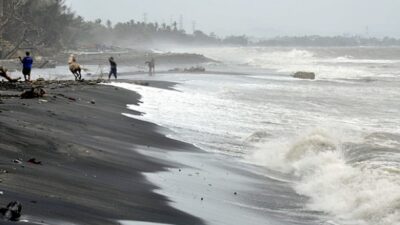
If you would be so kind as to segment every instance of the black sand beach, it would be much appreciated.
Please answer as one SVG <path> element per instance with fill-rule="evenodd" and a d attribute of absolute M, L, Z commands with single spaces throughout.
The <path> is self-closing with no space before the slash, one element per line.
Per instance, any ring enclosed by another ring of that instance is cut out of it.
<path fill-rule="evenodd" d="M 66 222 L 76 224 L 118 224 L 117 220 L 131 220 L 178 224 L 204 224 L 201 220 L 168 206 L 166 198 L 153 192 L 157 187 L 146 181 L 141 173 L 162 171 L 173 165 L 137 153 L 134 149 L 149 149 L 162 151 L 195 151 L 193 146 L 170 139 L 157 132 L 158 127 L 153 124 L 125 117 L 121 113 L 128 111 L 125 105 L 138 103 L 140 96 L 132 92 L 110 86 L 79 84 L 73 82 L 66 85 L 54 85 L 44 87 L 48 93 L 43 99 L 21 99 L 17 97 L 20 92 L 3 88 L 0 92 L 1 103 L 0 104 L 0 180 L 0 191 L 5 192 L 0 197 L 1 208 L 11 201 L 20 201 L 23 207 L 21 219 L 26 219 L 32 223 L 59 224 Z M 161 88 L 169 88 L 170 83 L 145 83 Z M 26 161 L 34 158 L 42 164 L 34 164 Z M 23 163 L 14 162 L 15 158 Z"/>

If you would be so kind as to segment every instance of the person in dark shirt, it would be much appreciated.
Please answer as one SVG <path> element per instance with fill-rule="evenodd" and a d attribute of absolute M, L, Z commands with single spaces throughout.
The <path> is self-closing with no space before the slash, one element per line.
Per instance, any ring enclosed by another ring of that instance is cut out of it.
<path fill-rule="evenodd" d="M 31 72 L 33 63 L 33 60 L 31 56 L 30 57 L 30 52 L 26 52 L 26 56 L 22 59 L 23 58 L 19 57 L 20 60 L 23 65 L 23 69 L 22 72 L 24 76 L 25 80 L 26 81 L 30 81 L 31 76 Z"/>
<path fill-rule="evenodd" d="M 149 71 L 149 75 L 153 75 L 155 72 L 155 59 L 152 57 L 150 61 L 146 61 L 145 64 L 148 65 Z"/>
<path fill-rule="evenodd" d="M 110 57 L 109 60 L 110 66 L 109 79 L 110 81 L 111 75 L 114 75 L 115 79 L 117 79 L 117 65 L 113 57 Z"/>

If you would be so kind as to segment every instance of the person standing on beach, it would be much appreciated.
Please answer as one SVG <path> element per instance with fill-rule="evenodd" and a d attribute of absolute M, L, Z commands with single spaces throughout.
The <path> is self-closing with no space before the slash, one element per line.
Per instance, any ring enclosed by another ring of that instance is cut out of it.
<path fill-rule="evenodd" d="M 109 79 L 108 77 L 109 81 L 111 79 L 111 75 L 114 75 L 115 79 L 117 79 L 117 65 L 113 57 L 110 57 L 109 60 L 110 66 Z"/>
<path fill-rule="evenodd" d="M 33 63 L 33 60 L 31 56 L 30 57 L 30 52 L 27 51 L 26 54 L 26 56 L 22 59 L 20 56 L 19 59 L 23 65 L 23 69 L 22 72 L 24 76 L 25 80 L 26 81 L 30 81 L 31 76 L 31 72 Z"/>
<path fill-rule="evenodd" d="M 150 61 L 146 61 L 145 64 L 147 64 L 149 68 L 149 75 L 153 75 L 154 72 L 155 74 L 155 59 L 152 57 Z"/>

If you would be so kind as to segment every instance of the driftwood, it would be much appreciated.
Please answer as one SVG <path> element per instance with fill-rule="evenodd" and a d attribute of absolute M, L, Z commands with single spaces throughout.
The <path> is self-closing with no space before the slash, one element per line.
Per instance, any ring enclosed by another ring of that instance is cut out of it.
<path fill-rule="evenodd" d="M 19 81 L 21 78 L 21 77 L 14 79 L 7 75 L 7 69 L 1 66 L 0 67 L 0 77 L 6 78 L 5 79 L 9 82 L 14 83 Z"/>

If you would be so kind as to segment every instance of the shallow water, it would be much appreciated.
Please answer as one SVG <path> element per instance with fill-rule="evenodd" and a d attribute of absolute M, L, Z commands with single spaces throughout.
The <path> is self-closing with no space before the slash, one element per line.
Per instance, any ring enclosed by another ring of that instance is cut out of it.
<path fill-rule="evenodd" d="M 133 116 L 159 124 L 171 130 L 170 136 L 196 145 L 205 150 L 224 155 L 239 165 L 249 164 L 259 166 L 254 168 L 254 174 L 265 175 L 265 183 L 272 182 L 267 178 L 274 177 L 275 182 L 283 182 L 292 190 L 287 201 L 297 201 L 296 194 L 305 197 L 300 210 L 289 202 L 280 202 L 264 207 L 277 215 L 284 210 L 287 215 L 297 214 L 301 223 L 302 218 L 315 217 L 318 224 L 392 225 L 400 223 L 400 120 L 398 116 L 400 112 L 400 73 L 400 49 L 359 48 L 301 49 L 230 48 L 226 49 L 196 49 L 196 51 L 222 61 L 223 65 L 208 65 L 215 68 L 231 70 L 235 68 L 248 72 L 249 76 L 200 74 L 181 74 L 157 75 L 155 79 L 179 82 L 176 87 L 177 91 L 125 84 L 114 84 L 137 92 L 143 96 L 141 106 L 129 105 L 131 109 L 144 112 L 144 116 Z M 291 73 L 300 70 L 316 71 L 317 81 L 299 80 L 289 77 Z M 271 191 L 270 201 L 284 201 L 271 197 L 278 192 Z"/>

